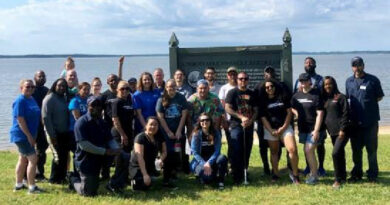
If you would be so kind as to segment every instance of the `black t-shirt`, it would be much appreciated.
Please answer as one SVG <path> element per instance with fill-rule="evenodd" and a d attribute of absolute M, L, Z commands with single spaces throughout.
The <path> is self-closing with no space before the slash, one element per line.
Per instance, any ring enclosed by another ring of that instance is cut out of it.
<path fill-rule="evenodd" d="M 299 132 L 304 133 L 309 133 L 313 131 L 314 129 L 316 119 L 317 115 L 317 110 L 323 110 L 323 102 L 321 98 L 320 93 L 318 89 L 312 88 L 308 93 L 298 92 L 294 94 L 291 100 L 291 102 L 292 108 L 296 109 L 298 113 L 298 128 Z M 323 126 L 321 126 L 321 130 L 323 130 Z"/>
<path fill-rule="evenodd" d="M 111 128 L 113 126 L 112 117 L 112 113 L 111 115 L 112 110 L 111 107 L 111 103 L 116 97 L 116 93 L 111 92 L 108 88 L 103 94 L 102 92 L 102 98 L 104 106 L 103 108 L 104 110 L 104 119 Z"/>
<path fill-rule="evenodd" d="M 161 146 L 163 142 L 165 142 L 164 138 L 161 135 L 157 134 L 154 137 L 154 142 L 151 142 L 148 138 L 144 132 L 142 132 L 136 136 L 134 142 L 135 143 L 140 144 L 144 146 L 144 155 L 145 167 L 149 175 L 155 172 L 155 160 L 158 154 L 158 151 L 161 150 Z M 138 162 L 134 150 L 131 153 L 131 157 L 130 162 L 132 167 L 139 167 Z"/>
<path fill-rule="evenodd" d="M 50 90 L 47 87 L 43 86 L 37 86 L 35 89 L 33 94 L 32 95 L 32 96 L 35 100 L 37 103 L 40 109 L 41 107 L 42 109 L 42 103 L 44 98 L 48 92 Z"/>
<path fill-rule="evenodd" d="M 212 142 L 207 140 L 207 134 L 206 136 L 203 132 L 202 134 L 202 138 L 201 151 L 201 155 L 203 159 L 207 161 L 213 154 L 215 151 L 214 145 L 210 143 Z"/>
<path fill-rule="evenodd" d="M 268 97 L 264 99 L 263 98 L 263 102 L 260 108 L 260 116 L 262 117 L 266 117 L 266 118 L 270 124 L 273 129 L 276 129 L 280 127 L 284 124 L 287 114 L 287 109 L 292 107 L 289 99 L 284 98 L 284 100 L 281 96 L 280 98 L 276 97 L 272 99 L 269 99 Z"/>
<path fill-rule="evenodd" d="M 237 112 L 238 114 L 243 115 L 249 118 L 253 116 L 254 112 L 255 102 L 255 96 L 253 91 L 249 89 L 242 91 L 237 88 L 233 88 L 235 89 L 230 90 L 227 95 L 225 101 L 228 104 L 232 105 L 233 110 Z M 236 123 L 241 123 L 241 120 L 233 116 L 231 116 L 231 121 L 238 122 Z"/>
<path fill-rule="evenodd" d="M 132 130 L 132 126 L 134 115 L 134 110 L 132 104 L 131 96 L 129 95 L 126 99 L 118 98 L 113 99 L 111 103 L 111 117 L 118 117 L 122 128 L 128 137 L 131 138 Z M 116 132 L 116 136 L 120 135 Z M 116 130 L 114 127 L 112 128 Z"/>
<path fill-rule="evenodd" d="M 324 119 L 326 127 L 330 135 L 334 136 L 338 135 L 338 134 L 340 130 L 346 131 L 349 121 L 349 108 L 347 100 L 345 95 L 341 94 L 334 98 L 329 98 L 325 101 L 324 105 L 325 111 L 326 109 L 326 114 Z"/>

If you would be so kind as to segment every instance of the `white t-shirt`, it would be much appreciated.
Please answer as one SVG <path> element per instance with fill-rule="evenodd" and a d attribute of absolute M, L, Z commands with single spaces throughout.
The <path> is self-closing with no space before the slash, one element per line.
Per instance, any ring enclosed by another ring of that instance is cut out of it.
<path fill-rule="evenodd" d="M 220 100 L 225 100 L 228 92 L 232 89 L 236 87 L 237 86 L 233 86 L 228 83 L 224 85 L 220 88 L 220 90 L 218 96 Z"/>

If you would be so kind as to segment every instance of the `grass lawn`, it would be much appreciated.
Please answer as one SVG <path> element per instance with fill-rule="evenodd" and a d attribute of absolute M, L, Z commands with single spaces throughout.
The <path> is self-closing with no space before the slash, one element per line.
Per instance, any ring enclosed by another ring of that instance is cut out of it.
<path fill-rule="evenodd" d="M 313 186 L 304 184 L 298 185 L 291 184 L 286 170 L 285 151 L 284 149 L 280 165 L 282 169 L 281 174 L 282 178 L 278 183 L 272 184 L 270 178 L 263 176 L 262 166 L 257 145 L 253 146 L 249 170 L 251 182 L 249 186 L 232 186 L 231 175 L 227 178 L 225 190 L 220 191 L 211 186 L 204 186 L 197 183 L 194 176 L 179 175 L 178 190 L 172 191 L 162 188 L 160 179 L 151 190 L 145 192 L 133 191 L 128 187 L 123 195 L 112 195 L 103 188 L 106 183 L 102 181 L 98 196 L 93 198 L 82 197 L 67 189 L 67 185 L 51 185 L 47 183 L 37 184 L 47 192 L 37 195 L 27 195 L 25 190 L 13 193 L 14 179 L 14 171 L 17 160 L 17 151 L 6 151 L 0 152 L 1 161 L 0 166 L 0 204 L 76 204 L 80 205 L 95 204 L 191 204 L 288 204 L 390 204 L 390 135 L 380 135 L 379 142 L 378 158 L 380 170 L 378 183 L 369 183 L 365 178 L 362 183 L 346 184 L 339 190 L 333 190 L 331 186 L 333 182 L 333 166 L 331 156 L 332 146 L 329 137 L 326 142 L 326 152 L 325 167 L 328 176 L 321 178 L 319 183 Z M 350 143 L 346 146 L 347 156 L 347 171 L 351 170 L 352 166 Z M 301 144 L 299 147 L 299 167 L 304 169 L 305 163 Z M 364 170 L 368 169 L 366 154 L 364 151 Z M 46 165 L 46 171 L 50 171 L 51 158 Z M 226 144 L 223 144 L 223 152 L 226 153 Z M 305 179 L 301 177 L 302 182 Z"/>

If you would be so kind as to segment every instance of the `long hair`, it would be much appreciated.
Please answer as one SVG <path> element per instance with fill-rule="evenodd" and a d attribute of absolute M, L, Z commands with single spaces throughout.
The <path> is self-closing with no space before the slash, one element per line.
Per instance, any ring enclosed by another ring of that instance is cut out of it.
<path fill-rule="evenodd" d="M 68 89 L 68 85 L 65 79 L 61 78 L 60 78 L 56 80 L 55 80 L 49 90 L 47 94 L 48 96 L 51 93 L 59 94 L 56 91 L 56 86 L 59 81 L 63 81 L 65 84 L 65 91 L 64 95 L 67 96 L 69 96 Z"/>
<path fill-rule="evenodd" d="M 283 97 L 283 92 L 280 87 L 278 82 L 274 79 L 273 78 L 265 80 L 260 89 L 261 89 L 261 94 L 260 99 L 268 99 L 268 95 L 266 91 L 266 86 L 265 86 L 267 82 L 271 82 L 273 85 L 275 90 L 274 94 L 275 98 L 280 99 L 284 98 Z"/>
<path fill-rule="evenodd" d="M 151 90 L 153 90 L 154 86 L 154 82 L 152 74 L 148 72 L 143 72 L 140 76 L 140 77 L 137 83 L 137 90 L 142 92 L 143 90 L 144 92 L 144 86 L 142 80 L 143 76 L 149 76 L 151 80 Z"/>
<path fill-rule="evenodd" d="M 321 90 L 321 94 L 324 100 L 325 99 L 332 98 L 337 100 L 340 94 L 336 80 L 331 76 L 325 76 L 323 82 L 323 84 Z M 325 82 L 326 80 L 330 80 L 333 86 L 331 93 L 327 93 L 325 90 Z"/>
<path fill-rule="evenodd" d="M 197 132 L 202 131 L 202 128 L 200 124 L 200 120 L 201 116 L 207 116 L 210 120 L 210 125 L 208 129 L 208 133 L 209 133 L 208 137 L 208 141 L 210 141 L 212 145 L 214 142 L 216 134 L 216 130 L 215 130 L 213 122 L 211 116 L 204 112 L 199 115 L 197 122 L 193 131 L 192 134 L 199 133 Z"/>
<path fill-rule="evenodd" d="M 161 99 L 162 97 L 162 103 L 163 107 L 167 107 L 170 103 L 171 99 L 165 86 Z M 171 83 L 176 84 L 174 80 L 173 79 L 169 79 L 169 81 L 168 79 L 165 85 L 166 86 L 169 84 L 167 83 Z"/>

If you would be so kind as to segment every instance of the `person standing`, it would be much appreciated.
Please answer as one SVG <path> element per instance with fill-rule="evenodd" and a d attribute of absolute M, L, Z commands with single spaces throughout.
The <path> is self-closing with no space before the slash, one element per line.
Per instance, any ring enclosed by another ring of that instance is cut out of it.
<path fill-rule="evenodd" d="M 36 180 L 41 181 L 47 180 L 44 174 L 44 166 L 46 162 L 46 151 L 48 147 L 48 144 L 44 130 L 44 127 L 42 122 L 40 119 L 39 123 L 36 141 L 36 150 L 38 159 L 37 164 Z M 34 98 L 38 105 L 41 110 L 42 107 L 42 102 L 49 90 L 46 86 L 44 86 L 46 82 L 46 76 L 44 71 L 40 70 L 39 70 L 35 73 L 34 77 L 35 85 L 36 86 L 32 96 Z"/>
<path fill-rule="evenodd" d="M 254 122 L 257 118 L 258 108 L 255 104 L 255 99 L 254 92 L 248 88 L 249 80 L 249 76 L 244 72 L 240 72 L 238 75 L 237 87 L 229 91 L 225 100 L 226 112 L 232 116 L 229 123 L 231 136 L 229 145 L 232 146 L 232 162 L 231 166 L 232 170 L 234 183 L 239 185 L 244 179 L 244 173 L 248 168 L 253 141 Z"/>
<path fill-rule="evenodd" d="M 165 88 L 164 73 L 162 68 L 156 68 L 153 73 L 154 83 L 155 88 L 159 90 L 161 93 L 162 94 Z"/>
<path fill-rule="evenodd" d="M 35 87 L 32 80 L 21 80 L 20 85 L 21 94 L 14 102 L 12 106 L 12 118 L 13 116 L 12 126 L 10 130 L 10 141 L 18 146 L 19 158 L 16 167 L 16 183 L 14 188 L 14 192 L 26 188 L 22 181 L 27 169 L 28 194 L 40 193 L 42 190 L 35 185 L 35 180 L 37 160 L 37 156 L 35 150 L 36 140 L 36 136 L 40 119 L 40 110 L 36 102 L 32 96 Z"/>
<path fill-rule="evenodd" d="M 78 89 L 78 84 L 79 86 L 77 74 L 76 70 L 73 69 L 66 72 L 66 78 L 65 78 L 67 82 L 68 86 L 68 93 L 69 95 L 67 99 L 69 103 L 71 99 L 76 96 L 79 90 Z"/>
<path fill-rule="evenodd" d="M 101 93 L 102 83 L 99 77 L 94 77 L 91 83 L 91 94 L 94 96 L 99 96 L 103 93 Z"/>
<path fill-rule="evenodd" d="M 363 173 L 362 168 L 363 167 L 362 160 L 362 151 L 363 147 L 366 147 L 368 158 L 369 169 L 367 171 L 367 177 L 369 181 L 376 182 L 378 175 L 377 151 L 378 147 L 378 121 L 380 120 L 379 107 L 378 102 L 383 99 L 384 94 L 382 89 L 380 80 L 375 76 L 365 72 L 364 70 L 365 66 L 363 59 L 359 56 L 352 58 L 351 63 L 353 75 L 346 80 L 346 95 L 350 103 L 351 115 L 351 119 L 353 126 L 351 134 L 351 142 L 354 166 L 351 172 L 351 176 L 350 181 L 361 181 Z"/>
<path fill-rule="evenodd" d="M 194 90 L 188 84 L 184 83 L 185 78 L 186 80 L 184 72 L 180 69 L 177 69 L 174 74 L 174 78 L 176 85 L 177 92 L 178 92 L 185 96 L 186 100 L 187 99 L 194 93 Z"/>
<path fill-rule="evenodd" d="M 49 183 L 60 184 L 64 182 L 66 178 L 68 157 L 71 149 L 71 137 L 72 137 L 69 133 L 69 115 L 67 102 L 67 98 L 68 88 L 67 83 L 64 79 L 60 78 L 55 81 L 51 87 L 48 93 L 45 97 L 42 103 L 42 119 L 46 133 L 49 144 L 53 154 L 53 159 L 51 169 L 51 174 L 49 179 Z"/>
<path fill-rule="evenodd" d="M 221 86 L 216 80 L 216 71 L 214 67 L 206 67 L 205 70 L 204 75 L 204 79 L 207 80 L 207 81 L 209 85 L 209 92 L 210 92 L 218 96 Z"/>

